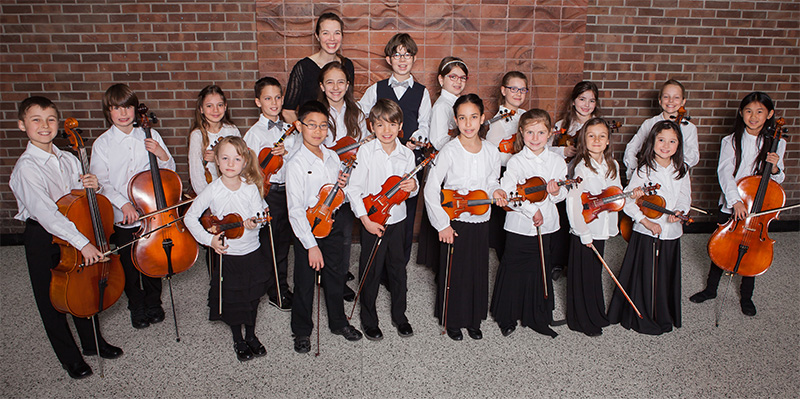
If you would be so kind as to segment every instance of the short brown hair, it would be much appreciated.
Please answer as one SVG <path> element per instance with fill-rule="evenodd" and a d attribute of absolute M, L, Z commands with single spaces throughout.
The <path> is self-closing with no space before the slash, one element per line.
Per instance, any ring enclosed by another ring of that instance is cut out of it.
<path fill-rule="evenodd" d="M 398 33 L 391 38 L 386 45 L 384 50 L 385 56 L 390 57 L 397 51 L 397 48 L 401 46 L 405 48 L 407 52 L 413 56 L 417 55 L 418 49 L 417 44 L 409 34 L 405 33 Z"/>
<path fill-rule="evenodd" d="M 374 123 L 376 120 L 381 120 L 393 123 L 403 123 L 403 113 L 401 107 L 395 102 L 389 99 L 384 98 L 378 100 L 371 110 L 369 116 L 370 121 Z"/>
<path fill-rule="evenodd" d="M 110 111 L 111 107 L 138 107 L 139 103 L 138 97 L 136 95 L 130 88 L 130 87 L 124 84 L 114 84 L 105 91 L 102 102 L 104 115 L 108 123 L 113 124 L 110 115 Z"/>
<path fill-rule="evenodd" d="M 56 111 L 56 115 L 59 116 L 59 111 L 56 105 L 49 99 L 45 97 L 41 96 L 31 96 L 22 101 L 19 106 L 18 111 L 18 120 L 23 121 L 27 112 L 30 108 L 34 106 L 38 106 L 44 110 L 45 109 L 52 108 Z"/>

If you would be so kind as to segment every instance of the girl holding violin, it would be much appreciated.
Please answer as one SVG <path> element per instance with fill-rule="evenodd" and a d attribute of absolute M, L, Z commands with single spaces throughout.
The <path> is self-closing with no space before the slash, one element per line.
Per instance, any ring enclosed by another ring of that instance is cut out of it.
<path fill-rule="evenodd" d="M 602 282 L 602 263 L 590 247 L 594 246 L 602 257 L 606 240 L 618 234 L 617 212 L 600 212 L 596 219 L 587 224 L 584 220 L 581 210 L 582 206 L 580 197 L 568 196 L 566 200 L 566 210 L 570 225 L 570 253 L 567 271 L 567 301 L 566 316 L 569 330 L 581 332 L 591 337 L 602 335 L 602 328 L 608 325 Z M 576 138 L 576 154 L 568 169 L 570 176 L 578 176 L 582 178 L 581 190 L 596 196 L 611 186 L 620 187 L 619 165 L 613 158 L 613 152 L 610 146 L 611 132 L 605 120 L 601 118 L 592 118 L 587 121 L 579 131 Z M 643 195 L 642 189 L 636 188 L 633 198 L 637 199 Z"/>
<path fill-rule="evenodd" d="M 545 110 L 533 109 L 521 115 L 515 143 L 516 154 L 509 160 L 506 171 L 500 182 L 503 192 L 514 192 L 519 184 L 536 175 L 546 182 L 547 195 L 543 200 L 535 203 L 526 200 L 507 213 L 504 227 L 507 233 L 506 249 L 497 272 L 492 300 L 491 312 L 504 336 L 510 335 L 516 328 L 517 321 L 541 334 L 554 337 L 558 334 L 549 327 L 552 321 L 553 299 L 552 281 L 549 277 L 550 271 L 549 255 L 542 257 L 542 252 L 549 248 L 550 234 L 559 229 L 559 219 L 555 203 L 565 199 L 566 190 L 558 186 L 555 179 L 564 177 L 567 173 L 567 165 L 559 155 L 548 150 L 547 143 L 552 133 L 551 118 Z"/>
<path fill-rule="evenodd" d="M 463 340 L 462 328 L 466 328 L 469 336 L 474 339 L 482 339 L 481 322 L 486 318 L 488 309 L 488 223 L 490 212 L 487 208 L 480 212 L 470 208 L 454 210 L 462 213 L 451 220 L 442 203 L 442 188 L 463 193 L 474 190 L 484 197 L 483 204 L 494 203 L 504 207 L 507 203 L 506 196 L 499 185 L 500 161 L 498 149 L 484 140 L 483 117 L 484 108 L 482 100 L 476 94 L 468 94 L 458 98 L 453 106 L 454 120 L 459 130 L 456 138 L 443 146 L 430 170 L 424 190 L 424 199 L 431 225 L 437 230 L 441 244 L 435 314 L 452 340 Z M 488 200 L 490 194 L 493 200 Z"/>
<path fill-rule="evenodd" d="M 238 128 L 233 124 L 227 105 L 226 97 L 222 89 L 216 85 L 208 85 L 199 92 L 189 137 L 188 161 L 190 182 L 195 193 L 199 194 L 212 181 L 217 178 L 217 168 L 214 162 L 214 153 L 213 148 L 220 139 L 227 136 L 241 136 Z"/>
<path fill-rule="evenodd" d="M 219 169 L 219 177 L 197 196 L 185 215 L 185 225 L 197 241 L 214 249 L 221 257 L 217 267 L 212 268 L 211 288 L 209 294 L 210 319 L 220 319 L 230 326 L 233 336 L 234 350 L 239 361 L 245 361 L 266 354 L 266 350 L 254 333 L 259 302 L 267 290 L 268 280 L 271 273 L 270 264 L 260 247 L 258 230 L 260 226 L 255 220 L 257 215 L 268 207 L 263 197 L 263 178 L 255 155 L 240 137 L 230 136 L 222 139 L 214 150 L 215 163 Z M 220 219 L 231 214 L 238 215 L 237 221 L 244 227 L 241 237 L 225 239 L 225 231 L 210 232 L 202 227 L 200 217 L 207 208 L 214 218 Z M 242 337 L 242 326 L 246 332 Z M 220 292 L 218 281 L 222 287 Z"/>
<path fill-rule="evenodd" d="M 322 104 L 329 108 L 329 126 L 325 144 L 328 148 L 335 149 L 345 143 L 356 143 L 369 134 L 367 127 L 366 118 L 359 105 L 355 100 L 348 81 L 345 69 L 341 63 L 335 61 L 328 64 L 320 71 L 319 80 L 320 94 L 319 99 Z M 350 206 L 342 206 L 336 218 L 342 225 L 344 234 L 342 262 L 345 269 L 349 271 L 352 240 L 352 233 L 355 217 Z M 344 299 L 351 303 L 355 296 L 354 291 L 345 285 Z M 342 141 L 345 137 L 350 138 Z"/>
<path fill-rule="evenodd" d="M 59 150 L 52 142 L 58 132 L 58 110 L 50 100 L 44 97 L 34 96 L 21 101 L 18 113 L 18 127 L 27 134 L 29 141 L 26 149 L 15 165 L 9 181 L 9 185 L 16 199 L 19 211 L 14 218 L 26 223 L 23 237 L 27 262 L 35 300 L 48 338 L 59 361 L 71 377 L 77 379 L 91 376 L 92 370 L 84 360 L 75 342 L 64 313 L 59 312 L 52 304 L 50 298 L 51 270 L 59 264 L 60 250 L 58 245 L 53 243 L 54 236 L 62 239 L 80 251 L 88 266 L 103 260 L 103 254 L 77 228 L 75 224 L 60 212 L 57 201 L 72 190 L 85 188 L 100 189 L 97 177 L 91 174 L 82 175 L 80 161 L 70 153 Z M 84 355 L 97 355 L 93 332 L 92 319 L 72 317 L 80 339 Z M 101 335 L 96 316 L 94 322 L 96 330 L 100 356 L 107 359 L 117 358 L 123 354 L 122 349 L 107 343 Z"/>
<path fill-rule="evenodd" d="M 282 311 L 291 311 L 292 294 L 287 283 L 288 269 L 288 254 L 292 239 L 291 228 L 289 224 L 285 180 L 286 171 L 285 162 L 300 148 L 301 140 L 291 127 L 280 119 L 283 101 L 282 87 L 279 81 L 272 77 L 264 77 L 255 82 L 254 89 L 255 103 L 260 109 L 259 119 L 245 134 L 244 139 L 250 149 L 259 155 L 260 165 L 268 176 L 268 182 L 265 181 L 266 201 L 270 208 L 271 224 L 272 229 L 260 229 L 260 240 L 262 248 L 268 254 L 267 258 L 272 260 L 270 252 L 274 243 L 275 256 L 281 299 L 274 283 L 268 286 L 269 303 Z"/>
<path fill-rule="evenodd" d="M 674 211 L 676 215 L 661 214 L 657 219 L 648 218 L 634 201 L 626 201 L 623 211 L 635 221 L 633 230 L 619 274 L 619 281 L 643 316 L 639 319 L 619 289 L 615 289 L 607 315 L 609 322 L 613 324 L 619 323 L 624 327 L 645 334 L 657 335 L 671 331 L 673 327 L 681 327 L 681 265 L 680 238 L 682 234 L 681 215 L 689 211 L 691 203 L 691 186 L 687 167 L 683 159 L 683 138 L 677 123 L 666 120 L 656 123 L 648 134 L 643 146 L 638 155 L 637 169 L 629 182 L 628 190 L 639 187 L 648 182 L 660 185 L 659 195 L 663 198 L 664 208 Z"/>
<path fill-rule="evenodd" d="M 722 139 L 717 172 L 722 192 L 719 202 L 721 211 L 718 222 L 724 225 L 729 219 L 744 220 L 749 212 L 738 189 L 737 182 L 748 176 L 762 174 L 766 168 L 770 168 L 770 178 L 779 184 L 785 179 L 784 166 L 785 140 L 780 139 L 777 146 L 777 152 L 769 152 L 774 143 L 766 128 L 775 127 L 773 100 L 764 92 L 752 92 L 745 96 L 740 104 L 734 125 L 734 132 Z M 716 297 L 717 289 L 723 270 L 712 262 L 708 275 L 705 289 L 691 296 L 690 301 L 697 304 Z M 750 317 L 757 313 L 752 298 L 755 277 L 742 277 L 740 289 L 740 303 L 742 312 Z"/>
<path fill-rule="evenodd" d="M 149 153 L 154 154 L 158 161 L 158 168 L 175 171 L 175 160 L 170 154 L 157 130 L 151 130 L 152 138 L 145 138 L 145 131 L 140 127 L 134 127 L 134 123 L 137 119 L 136 109 L 140 103 L 136 95 L 126 84 L 115 84 L 108 88 L 103 97 L 103 110 L 106 120 L 113 126 L 96 139 L 93 148 L 90 169 L 97 177 L 105 195 L 114 207 L 115 228 L 113 238 L 119 247 L 132 241 L 140 226 L 140 216 L 129 197 L 128 183 L 134 175 L 150 169 Z M 125 293 L 128 299 L 132 327 L 139 329 L 164 320 L 164 313 L 161 303 L 162 282 L 160 278 L 149 277 L 139 272 L 134 265 L 132 257 L 132 247 L 128 246 L 119 251 L 121 261 L 125 274 Z"/>

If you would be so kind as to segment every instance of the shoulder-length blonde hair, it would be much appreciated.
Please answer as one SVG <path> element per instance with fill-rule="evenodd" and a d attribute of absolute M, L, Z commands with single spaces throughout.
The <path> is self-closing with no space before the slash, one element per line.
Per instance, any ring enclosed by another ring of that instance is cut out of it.
<path fill-rule="evenodd" d="M 214 151 L 218 175 L 222 175 L 219 166 L 218 155 L 220 150 L 224 144 L 231 144 L 239 155 L 245 158 L 245 161 L 241 175 L 247 184 L 253 184 L 257 186 L 262 197 L 264 193 L 264 176 L 258 164 L 258 159 L 254 151 L 249 148 L 241 137 L 235 136 L 226 136 L 220 140 L 218 144 L 214 147 Z"/>

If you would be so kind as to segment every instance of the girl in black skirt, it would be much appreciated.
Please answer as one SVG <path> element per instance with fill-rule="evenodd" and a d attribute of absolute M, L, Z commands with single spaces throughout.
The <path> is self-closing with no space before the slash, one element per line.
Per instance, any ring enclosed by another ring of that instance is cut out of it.
<path fill-rule="evenodd" d="M 255 221 L 255 216 L 266 209 L 267 205 L 263 198 L 263 176 L 260 171 L 255 153 L 251 151 L 240 137 L 229 136 L 222 139 L 215 149 L 215 160 L 221 176 L 209 184 L 196 198 L 186 214 L 185 224 L 197 241 L 214 249 L 220 256 L 214 256 L 216 267 L 212 268 L 211 288 L 209 294 L 210 319 L 220 319 L 230 326 L 233 336 L 235 353 L 240 361 L 250 360 L 255 356 L 265 356 L 266 350 L 255 335 L 255 326 L 258 307 L 261 298 L 266 292 L 271 263 L 260 250 L 258 225 Z M 244 231 L 240 238 L 223 240 L 223 232 L 210 233 L 201 226 L 199 218 L 207 208 L 213 216 L 220 219 L 229 214 L 237 214 L 243 219 Z M 222 299 L 220 312 L 220 283 Z M 245 337 L 241 336 L 244 325 Z"/>
<path fill-rule="evenodd" d="M 438 288 L 435 313 L 452 340 L 463 340 L 461 328 L 466 328 L 470 337 L 474 339 L 482 339 L 480 324 L 486 317 L 488 309 L 488 223 L 490 211 L 480 215 L 464 213 L 451 221 L 441 203 L 441 188 L 457 190 L 461 193 L 477 190 L 481 190 L 495 198 L 498 205 L 506 205 L 505 194 L 499 186 L 500 160 L 499 151 L 488 142 L 484 141 L 485 132 L 482 128 L 484 107 L 481 99 L 476 94 L 468 94 L 458 98 L 453 107 L 455 120 L 458 128 L 458 136 L 442 147 L 430 171 L 424 191 L 425 204 L 431 224 L 438 232 L 441 245 L 440 269 L 438 275 Z"/>
<path fill-rule="evenodd" d="M 526 201 L 512 208 L 514 212 L 508 212 L 503 226 L 507 234 L 505 251 L 496 276 L 491 312 L 505 337 L 515 330 L 518 321 L 541 334 L 555 338 L 558 334 L 549 327 L 552 320 L 552 311 L 554 306 L 549 250 L 545 250 L 544 265 L 540 254 L 543 248 L 549 249 L 550 235 L 559 230 L 559 218 L 555 204 L 564 199 L 566 191 L 558 186 L 555 179 L 566 176 L 567 166 L 562 157 L 547 148 L 547 142 L 552 133 L 551 118 L 545 110 L 533 109 L 521 115 L 515 143 L 515 155 L 509 159 L 505 173 L 501 181 L 503 191 L 515 191 L 517 184 L 523 183 L 529 178 L 537 176 L 547 182 L 547 195 L 544 200 L 534 203 Z M 541 249 L 538 234 L 541 234 Z"/>
<path fill-rule="evenodd" d="M 582 177 L 581 186 L 566 198 L 566 211 L 570 225 L 570 253 L 567 271 L 567 320 L 569 328 L 574 331 L 582 332 L 588 336 L 598 336 L 602 334 L 602 328 L 609 324 L 606 314 L 602 283 L 602 263 L 593 251 L 592 246 L 602 255 L 604 251 L 605 240 L 618 234 L 618 218 L 616 212 L 601 212 L 595 220 L 587 224 L 582 215 L 580 194 L 585 191 L 595 196 L 610 186 L 621 187 L 618 162 L 614 161 L 610 145 L 610 129 L 603 118 L 592 118 L 585 123 L 576 136 L 577 155 L 569 166 L 569 175 L 574 178 Z M 638 188 L 633 198 L 637 199 L 644 193 Z"/>
<path fill-rule="evenodd" d="M 627 201 L 623 210 L 635 221 L 632 234 L 618 278 L 644 318 L 639 319 L 620 291 L 615 289 L 608 312 L 609 323 L 619 323 L 624 327 L 641 333 L 656 335 L 671 331 L 673 327 L 681 327 L 681 276 L 680 239 L 683 227 L 677 217 L 664 214 L 657 219 L 650 219 L 645 216 L 634 201 Z M 664 208 L 681 213 L 689 212 L 691 202 L 691 187 L 686 165 L 683 160 L 683 138 L 678 125 L 672 121 L 661 121 L 654 125 L 647 137 L 644 145 L 637 155 L 637 170 L 633 175 L 626 190 L 648 183 L 661 184 L 658 194 L 666 200 Z"/>

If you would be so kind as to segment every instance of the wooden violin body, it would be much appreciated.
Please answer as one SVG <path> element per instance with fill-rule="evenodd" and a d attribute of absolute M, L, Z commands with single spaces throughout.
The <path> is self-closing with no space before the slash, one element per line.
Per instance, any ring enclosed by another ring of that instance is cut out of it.
<path fill-rule="evenodd" d="M 633 195 L 633 191 L 625 192 L 619 187 L 615 186 L 610 186 L 605 189 L 595 196 L 587 192 L 581 193 L 582 207 L 583 205 L 582 215 L 586 223 L 589 223 L 596 219 L 598 214 L 605 211 L 614 212 L 618 212 L 624 207 L 625 199 Z M 660 189 L 660 184 L 649 184 L 641 187 L 645 194 L 655 193 L 656 190 Z"/>
<path fill-rule="evenodd" d="M 664 214 L 672 215 L 680 219 L 681 224 L 688 224 L 693 223 L 693 219 L 685 215 L 664 208 L 666 201 L 663 197 L 654 194 L 643 196 L 636 200 L 637 205 L 646 217 L 650 219 L 658 219 Z M 632 234 L 633 220 L 626 214 L 622 213 L 619 218 L 619 228 L 621 236 L 628 242 Z"/>
<path fill-rule="evenodd" d="M 258 156 L 259 165 L 263 172 L 264 176 L 264 196 L 266 197 L 271 187 L 270 179 L 277 171 L 281 169 L 284 163 L 283 156 L 279 156 L 272 154 L 273 147 L 266 147 L 261 149 Z M 296 128 L 293 124 L 279 139 L 276 144 L 280 144 L 290 135 L 296 131 Z"/>
<path fill-rule="evenodd" d="M 322 185 L 318 194 L 318 202 L 314 206 L 307 209 L 307 218 L 311 226 L 312 232 L 316 238 L 322 238 L 326 237 L 330 234 L 334 220 L 333 214 L 343 203 L 345 199 L 345 195 L 337 183 L 331 184 Z M 345 163 L 343 173 L 347 174 L 351 171 L 355 164 L 355 156 Z"/>
<path fill-rule="evenodd" d="M 391 208 L 405 201 L 409 197 L 409 193 L 403 190 L 399 187 L 402 182 L 411 178 L 435 158 L 437 152 L 433 151 L 411 171 L 403 176 L 390 176 L 383 184 L 379 193 L 367 196 L 363 200 L 369 219 L 378 224 L 385 225 L 390 216 Z"/>
<path fill-rule="evenodd" d="M 231 239 L 238 239 L 243 235 L 245 227 L 243 219 L 239 214 L 231 213 L 219 218 L 215 216 L 207 209 L 200 218 L 201 225 L 210 233 L 215 235 L 221 232 L 225 232 L 225 237 Z M 254 222 L 257 223 L 262 223 L 270 221 L 273 219 L 269 216 L 258 216 Z"/>
<path fill-rule="evenodd" d="M 547 198 L 548 194 L 547 189 L 547 183 L 543 178 L 536 176 L 529 178 L 523 183 L 517 184 L 516 189 L 512 194 L 530 202 L 535 203 L 542 201 Z M 561 180 L 556 182 L 558 186 L 571 186 L 574 184 L 578 184 L 583 181 L 581 177 L 577 177 L 574 179 L 569 179 Z"/>
<path fill-rule="evenodd" d="M 440 194 L 442 207 L 448 215 L 451 221 L 457 218 L 463 213 L 475 215 L 483 215 L 490 209 L 490 205 L 494 203 L 495 199 L 490 199 L 486 191 L 478 190 L 471 191 L 466 194 L 461 194 L 455 190 L 443 189 Z"/>
<path fill-rule="evenodd" d="M 516 133 L 509 138 L 507 138 L 501 141 L 498 145 L 498 150 L 502 153 L 513 154 L 514 152 L 514 144 L 516 140 Z"/>
<path fill-rule="evenodd" d="M 359 141 L 357 141 L 353 138 L 349 136 L 342 137 L 331 146 L 327 148 L 336 152 L 340 159 L 343 162 L 356 157 L 357 152 L 359 147 L 375 138 L 374 134 Z"/>

